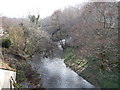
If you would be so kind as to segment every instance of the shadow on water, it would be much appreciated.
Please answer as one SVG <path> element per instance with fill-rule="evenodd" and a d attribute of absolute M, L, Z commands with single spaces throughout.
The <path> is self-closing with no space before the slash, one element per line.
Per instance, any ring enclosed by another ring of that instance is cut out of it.
<path fill-rule="evenodd" d="M 33 60 L 30 61 L 30 63 L 33 69 L 37 70 L 37 72 L 41 75 L 39 76 L 43 79 L 42 80 L 43 87 L 48 88 L 81 88 L 83 90 L 82 88 L 95 88 L 95 86 L 91 84 L 76 73 L 74 71 L 67 67 L 66 66 L 63 59 L 57 58 L 50 59 L 50 58 L 39 59 L 39 57 L 37 56 L 33 56 L 32 60 L 33 58 Z"/>

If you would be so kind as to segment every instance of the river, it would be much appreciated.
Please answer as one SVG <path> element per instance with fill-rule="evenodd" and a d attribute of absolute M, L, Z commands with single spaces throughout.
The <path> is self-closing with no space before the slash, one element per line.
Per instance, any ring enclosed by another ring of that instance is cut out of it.
<path fill-rule="evenodd" d="M 68 67 L 66 67 L 66 66 L 63 59 L 57 58 L 50 59 L 50 58 L 39 59 L 39 57 L 35 56 L 34 56 L 32 60 L 30 62 L 31 65 L 34 70 L 38 70 L 36 71 L 41 75 L 39 76 L 43 79 L 42 80 L 43 87 L 48 88 L 80 88 L 82 89 L 80 90 L 84 90 L 81 88 L 91 88 L 95 88 L 95 86 L 91 84 L 76 73 Z"/>

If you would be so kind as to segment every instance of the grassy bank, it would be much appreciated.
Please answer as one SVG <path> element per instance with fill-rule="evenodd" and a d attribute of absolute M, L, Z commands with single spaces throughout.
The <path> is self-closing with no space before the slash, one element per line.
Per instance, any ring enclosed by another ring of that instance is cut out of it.
<path fill-rule="evenodd" d="M 118 69 L 117 62 L 118 64 L 117 60 L 109 60 L 109 62 L 104 63 L 105 65 L 104 69 L 103 67 L 102 69 L 100 62 L 101 64 L 101 59 L 97 58 L 94 56 L 79 57 L 81 56 L 79 54 L 79 56 L 75 54 L 75 52 L 76 50 L 71 48 L 67 48 L 61 57 L 65 59 L 65 62 L 67 66 L 68 66 L 84 78 L 93 84 L 100 87 L 105 88 L 118 88 L 118 71 L 117 67 Z M 107 66 L 108 65 L 110 66 Z"/>

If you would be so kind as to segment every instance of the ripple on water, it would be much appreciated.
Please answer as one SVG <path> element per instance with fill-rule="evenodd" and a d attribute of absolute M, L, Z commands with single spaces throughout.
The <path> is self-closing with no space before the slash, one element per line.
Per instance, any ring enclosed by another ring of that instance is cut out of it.
<path fill-rule="evenodd" d="M 42 74 L 41 75 L 42 80 L 43 82 L 43 86 L 47 88 L 94 88 L 94 86 L 88 82 L 72 70 L 70 68 L 66 67 L 66 66 L 63 59 L 57 58 L 49 59 L 51 58 L 45 58 L 41 60 L 37 60 L 37 62 L 34 60 L 33 59 L 30 63 L 33 68 L 34 70 L 34 68 L 37 69 L 38 73 Z"/>

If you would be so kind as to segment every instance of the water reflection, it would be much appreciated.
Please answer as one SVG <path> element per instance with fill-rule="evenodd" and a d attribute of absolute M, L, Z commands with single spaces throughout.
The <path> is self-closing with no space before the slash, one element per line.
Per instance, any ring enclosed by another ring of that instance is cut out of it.
<path fill-rule="evenodd" d="M 95 86 L 94 86 L 88 82 L 72 70 L 70 68 L 66 67 L 66 66 L 63 59 L 57 58 L 49 59 L 51 58 L 38 59 L 39 57 L 34 56 L 30 63 L 34 70 L 35 68 L 39 74 L 40 73 L 42 79 L 43 87 L 50 88 L 95 88 Z"/>

